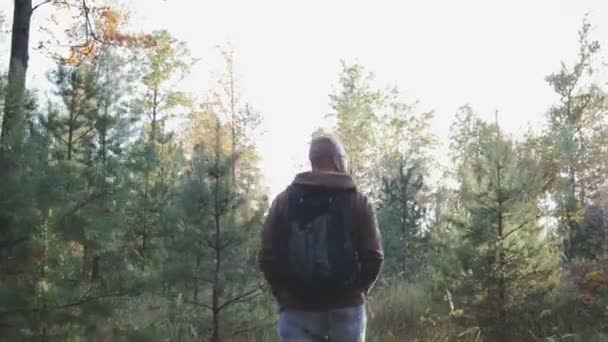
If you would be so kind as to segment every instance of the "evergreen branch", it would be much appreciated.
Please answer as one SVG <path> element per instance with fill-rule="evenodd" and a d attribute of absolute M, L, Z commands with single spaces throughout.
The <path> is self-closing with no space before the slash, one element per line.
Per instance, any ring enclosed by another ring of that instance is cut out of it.
<path fill-rule="evenodd" d="M 549 190 L 549 189 L 554 182 L 555 181 L 555 177 L 554 174 L 550 174 L 546 179 L 541 188 L 541 189 L 543 193 Z"/>
<path fill-rule="evenodd" d="M 236 235 L 229 239 L 224 243 L 219 247 L 223 250 L 226 249 L 236 243 L 239 239 L 238 235 Z"/>
<path fill-rule="evenodd" d="M 64 139 L 58 134 L 53 133 L 53 136 L 65 145 L 68 145 L 67 141 Z"/>
<path fill-rule="evenodd" d="M 202 303 L 201 303 L 197 301 L 186 299 L 182 297 L 182 299 L 183 303 L 193 305 L 195 306 L 204 308 L 208 310 L 212 311 L 213 309 L 210 305 Z M 175 295 L 164 295 L 157 292 L 154 292 L 156 295 L 172 300 L 176 299 L 178 297 Z"/>
<path fill-rule="evenodd" d="M 248 232 L 252 230 L 254 226 L 254 222 L 259 218 L 259 215 L 254 215 L 244 226 L 244 228 L 239 232 L 246 236 Z M 237 242 L 241 236 L 240 235 L 236 235 L 231 239 L 229 240 L 221 247 L 225 249 L 229 247 L 233 244 Z"/>
<path fill-rule="evenodd" d="M 208 310 L 213 311 L 213 308 L 209 305 L 195 301 L 186 299 L 183 299 L 183 302 L 187 304 L 193 305 L 195 306 L 204 308 Z"/>
<path fill-rule="evenodd" d="M 524 228 L 526 225 L 531 223 L 539 219 L 541 217 L 538 215 L 537 214 L 534 218 L 523 222 L 517 227 L 512 229 L 512 230 L 505 234 L 501 237 L 497 237 L 499 241 L 500 240 L 504 240 L 510 235 Z"/>
<path fill-rule="evenodd" d="M 128 292 L 117 292 L 115 293 L 103 294 L 95 296 L 91 296 L 87 297 L 86 294 L 82 297 L 78 301 L 70 303 L 52 307 L 49 308 L 51 309 L 63 309 L 84 304 L 88 302 L 94 301 L 99 299 L 103 299 L 121 297 L 128 295 Z"/>
<path fill-rule="evenodd" d="M 483 197 L 480 196 L 483 194 L 480 194 L 479 198 L 478 196 L 479 203 L 481 207 L 486 209 L 493 213 L 498 213 L 498 209 L 496 206 L 492 206 L 492 205 L 485 201 Z"/>
<path fill-rule="evenodd" d="M 215 249 L 216 247 L 214 241 L 213 241 L 207 237 L 204 240 L 208 247 L 212 249 Z"/>
<path fill-rule="evenodd" d="M 199 280 L 210 284 L 214 284 L 215 282 L 212 280 L 207 278 L 194 276 L 193 275 L 192 279 L 197 280 Z"/>
<path fill-rule="evenodd" d="M 243 243 L 243 239 L 252 228 L 253 225 L 246 225 L 244 229 L 241 230 L 231 238 L 226 241 L 221 247 L 223 248 L 221 249 L 226 249 L 236 244 L 238 245 L 239 244 Z"/>
<path fill-rule="evenodd" d="M 517 227 L 513 229 L 498 239 L 500 240 L 504 240 L 510 235 L 524 228 L 529 222 L 524 222 Z"/>
<path fill-rule="evenodd" d="M 251 290 L 245 292 L 224 302 L 218 307 L 218 311 L 219 311 L 231 305 L 249 300 L 264 293 L 260 291 L 264 285 L 260 284 L 257 287 Z"/>
<path fill-rule="evenodd" d="M 512 262 L 517 260 L 519 256 L 518 254 L 511 254 L 511 255 L 503 260 L 502 264 L 500 263 L 496 263 L 491 269 L 492 272 L 494 272 L 498 270 L 500 268 L 502 268 L 510 265 Z"/>
<path fill-rule="evenodd" d="M 85 206 L 91 202 L 105 195 L 105 192 L 99 192 L 101 193 L 92 194 L 87 198 L 80 203 L 79 203 L 73 208 L 64 214 L 61 218 L 62 219 L 70 215 L 72 215 Z"/>
<path fill-rule="evenodd" d="M 87 135 L 95 128 L 93 127 L 89 127 L 86 131 L 73 140 L 73 142 L 74 144 Z"/>
<path fill-rule="evenodd" d="M 47 307 L 45 310 L 49 310 L 64 309 L 85 304 L 89 302 L 94 301 L 99 299 L 103 299 L 121 297 L 125 296 L 129 294 L 128 292 L 119 292 L 102 294 L 94 296 L 88 296 L 90 289 L 88 289 L 83 295 L 82 297 L 75 302 L 59 305 Z M 0 315 L 7 314 L 13 314 L 22 310 L 14 310 L 12 311 L 0 312 Z M 33 308 L 27 311 L 35 312 L 39 312 L 43 309 L 37 308 Z"/>

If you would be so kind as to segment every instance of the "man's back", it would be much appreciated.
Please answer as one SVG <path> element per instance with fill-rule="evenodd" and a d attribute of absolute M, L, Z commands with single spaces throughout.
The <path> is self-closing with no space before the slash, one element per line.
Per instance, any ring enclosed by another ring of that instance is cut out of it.
<path fill-rule="evenodd" d="M 349 309 L 354 312 L 364 312 L 365 297 L 373 285 L 381 269 L 383 258 L 380 233 L 377 226 L 374 210 L 366 197 L 358 192 L 350 175 L 342 172 L 313 171 L 298 174 L 290 186 L 273 201 L 267 217 L 262 238 L 262 249 L 259 256 L 260 266 L 279 304 L 283 321 L 293 321 L 295 317 L 300 317 L 295 321 L 300 321 L 300 326 L 310 325 L 311 320 L 318 319 L 319 315 L 333 312 L 332 318 L 338 311 L 343 318 L 349 315 Z M 281 246 L 289 247 L 287 243 L 281 240 L 289 226 L 290 216 L 294 209 L 293 198 L 293 190 L 302 188 L 311 189 L 318 192 L 346 194 L 343 211 L 344 215 L 344 226 L 352 242 L 357 262 L 353 277 L 355 281 L 342 291 L 333 296 L 312 300 L 289 290 L 289 278 L 281 264 L 285 259 Z M 301 317 L 309 315 L 309 321 Z"/>
<path fill-rule="evenodd" d="M 353 197 L 357 195 L 355 189 L 350 188 L 324 187 L 314 185 L 294 183 L 288 187 L 288 206 L 286 220 L 279 231 L 275 249 L 278 251 L 279 265 L 278 270 L 284 280 L 285 289 L 295 297 L 307 302 L 322 305 L 329 302 L 354 286 L 358 272 L 358 261 L 351 226 Z"/>

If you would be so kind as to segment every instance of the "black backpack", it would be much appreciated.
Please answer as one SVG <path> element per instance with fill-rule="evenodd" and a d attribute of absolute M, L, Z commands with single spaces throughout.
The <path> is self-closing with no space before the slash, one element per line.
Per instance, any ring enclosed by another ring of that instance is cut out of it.
<path fill-rule="evenodd" d="M 347 226 L 350 221 L 348 217 L 349 203 L 355 190 L 330 190 L 304 185 L 292 185 L 288 191 L 289 201 L 287 219 L 279 234 L 278 244 L 279 258 L 279 272 L 288 292 L 293 296 L 311 303 L 319 301 L 325 303 L 354 286 L 358 272 L 358 262 L 356 248 L 353 243 L 351 233 Z"/>

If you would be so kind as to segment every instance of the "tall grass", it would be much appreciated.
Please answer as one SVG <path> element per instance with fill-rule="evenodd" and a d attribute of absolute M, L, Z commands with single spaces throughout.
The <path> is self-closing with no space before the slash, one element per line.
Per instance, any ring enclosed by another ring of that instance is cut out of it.
<path fill-rule="evenodd" d="M 483 331 L 471 323 L 465 323 L 448 314 L 447 303 L 437 303 L 436 298 L 432 298 L 428 288 L 423 285 L 395 282 L 391 285 L 375 289 L 373 297 L 369 299 L 368 312 L 367 341 L 376 342 L 492 342 L 484 337 Z M 538 341 L 543 342 L 608 342 L 607 323 L 601 324 L 604 318 L 590 313 L 587 318 L 581 317 L 581 311 L 574 308 L 576 302 L 565 299 L 566 294 L 555 294 L 562 297 L 562 301 L 555 298 L 547 298 L 547 309 L 541 318 L 529 320 L 525 317 L 518 317 L 516 329 L 518 338 L 512 342 Z M 253 333 L 241 335 L 227 340 L 233 342 L 274 342 L 279 340 L 274 326 Z"/>
<path fill-rule="evenodd" d="M 434 322 L 430 315 L 433 304 L 431 298 L 422 286 L 407 284 L 399 284 L 376 289 L 376 295 L 369 300 L 368 311 L 367 341 L 376 342 L 402 342 L 406 341 L 431 342 L 442 342 L 449 341 L 449 326 L 442 322 Z M 276 328 L 272 327 L 259 332 L 239 336 L 227 341 L 236 342 L 271 342 L 278 341 Z M 460 341 L 470 341 L 465 338 Z"/>

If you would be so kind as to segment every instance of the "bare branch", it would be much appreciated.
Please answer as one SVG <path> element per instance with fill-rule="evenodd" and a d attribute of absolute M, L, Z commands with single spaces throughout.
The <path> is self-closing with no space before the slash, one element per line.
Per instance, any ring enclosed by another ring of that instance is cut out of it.
<path fill-rule="evenodd" d="M 53 0 L 45 0 L 43 1 L 32 8 L 30 12 L 30 15 L 36 10 L 40 7 L 51 2 Z"/>
<path fill-rule="evenodd" d="M 98 37 L 96 33 L 89 14 L 91 10 L 89 6 L 87 4 L 87 0 L 82 0 L 82 7 L 84 14 L 85 18 L 86 38 L 87 43 L 89 41 L 89 37 L 93 39 L 93 40 L 103 44 L 111 45 L 115 45 L 117 46 L 119 44 L 112 44 L 112 43 Z"/>
<path fill-rule="evenodd" d="M 90 35 L 93 39 L 94 40 L 99 41 L 94 31 L 94 27 L 93 26 L 89 15 L 90 9 L 87 4 L 86 0 L 82 0 L 82 7 L 85 17 L 86 38 L 88 42 L 89 37 Z"/>

